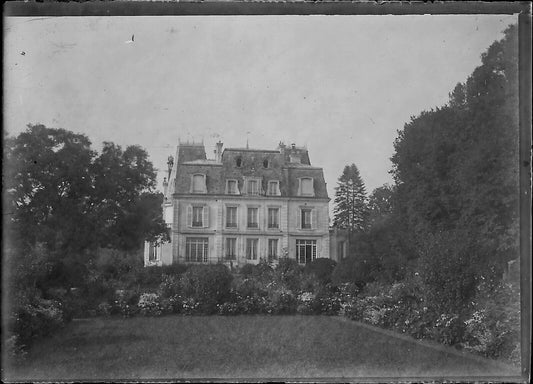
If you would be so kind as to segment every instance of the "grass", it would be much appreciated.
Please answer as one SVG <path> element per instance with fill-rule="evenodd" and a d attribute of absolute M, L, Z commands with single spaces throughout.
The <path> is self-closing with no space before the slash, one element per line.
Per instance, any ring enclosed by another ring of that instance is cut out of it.
<path fill-rule="evenodd" d="M 2 379 L 31 381 L 40 380 L 72 380 L 224 378 L 333 378 L 491 376 L 519 374 L 496 366 L 490 360 L 484 361 L 462 357 L 451 351 L 442 351 L 410 341 L 384 334 L 351 322 L 323 316 L 240 316 L 234 317 L 212 316 L 167 316 L 158 318 L 138 317 L 128 319 L 116 318 L 98 318 L 73 321 L 61 332 L 35 344 L 24 362 L 16 364 L 3 364 Z"/>

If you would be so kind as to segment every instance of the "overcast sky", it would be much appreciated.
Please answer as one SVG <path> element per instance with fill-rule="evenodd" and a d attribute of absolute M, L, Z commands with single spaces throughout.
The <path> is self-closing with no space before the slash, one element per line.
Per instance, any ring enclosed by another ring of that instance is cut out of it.
<path fill-rule="evenodd" d="M 6 18 L 4 27 L 4 126 L 8 134 L 15 135 L 26 129 L 28 123 L 38 123 L 86 134 L 97 151 L 105 140 L 122 145 L 139 144 L 147 150 L 162 179 L 168 155 L 174 155 L 178 140 L 204 140 L 209 158 L 213 156 L 214 143 L 220 139 L 228 147 L 244 147 L 248 137 L 250 148 L 275 149 L 280 141 L 308 146 L 312 164 L 324 168 L 329 195 L 333 199 L 336 182 L 346 164 L 356 163 L 369 192 L 392 179 L 389 174 L 394 138 L 411 116 L 446 103 L 449 92 L 481 63 L 480 56 L 508 25 L 517 21 L 517 16 L 500 15 L 425 16 L 223 16 Z"/>

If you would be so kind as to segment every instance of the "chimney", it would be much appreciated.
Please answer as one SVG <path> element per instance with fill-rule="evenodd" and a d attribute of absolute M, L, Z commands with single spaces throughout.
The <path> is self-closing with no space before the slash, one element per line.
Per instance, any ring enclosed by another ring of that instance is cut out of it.
<path fill-rule="evenodd" d="M 220 141 L 219 140 L 216 144 L 215 156 L 215 160 L 218 162 L 221 162 L 222 151 L 223 143 Z"/>

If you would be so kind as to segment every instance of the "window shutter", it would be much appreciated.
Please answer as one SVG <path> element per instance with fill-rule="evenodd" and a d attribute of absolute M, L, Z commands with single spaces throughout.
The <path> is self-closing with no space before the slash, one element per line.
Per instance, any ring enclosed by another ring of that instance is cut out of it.
<path fill-rule="evenodd" d="M 311 213 L 311 228 L 313 229 L 317 229 L 318 227 L 318 220 L 317 222 L 318 216 L 318 210 L 315 208 L 314 208 Z"/>
<path fill-rule="evenodd" d="M 203 227 L 205 228 L 209 227 L 209 206 L 204 206 L 202 211 L 203 217 Z"/>
<path fill-rule="evenodd" d="M 297 210 L 297 223 L 296 227 L 297 229 L 301 229 L 301 210 L 299 207 Z"/>
<path fill-rule="evenodd" d="M 192 227 L 192 206 L 190 205 L 188 206 L 187 207 L 187 225 L 190 227 Z"/>

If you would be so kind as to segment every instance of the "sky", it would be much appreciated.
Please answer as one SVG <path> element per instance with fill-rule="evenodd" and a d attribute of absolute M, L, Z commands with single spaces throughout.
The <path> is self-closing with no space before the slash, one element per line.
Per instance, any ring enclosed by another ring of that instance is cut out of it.
<path fill-rule="evenodd" d="M 160 189 L 168 155 L 174 155 L 178 141 L 204 141 L 208 158 L 213 157 L 214 143 L 221 139 L 225 146 L 275 149 L 280 141 L 307 147 L 312 165 L 323 168 L 330 198 L 334 198 L 334 189 L 345 165 L 355 163 L 369 192 L 385 183 L 392 183 L 390 159 L 397 134 L 411 118 L 426 110 L 444 105 L 456 84 L 464 81 L 481 62 L 480 55 L 518 18 L 512 15 L 320 16 L 175 16 L 153 17 L 13 17 L 4 19 L 4 128 L 7 134 L 16 135 L 25 130 L 27 125 L 40 123 L 49 127 L 62 128 L 87 135 L 98 152 L 106 140 L 124 146 L 138 144 L 146 149 L 155 167 L 159 169 L 158 180 Z"/>

